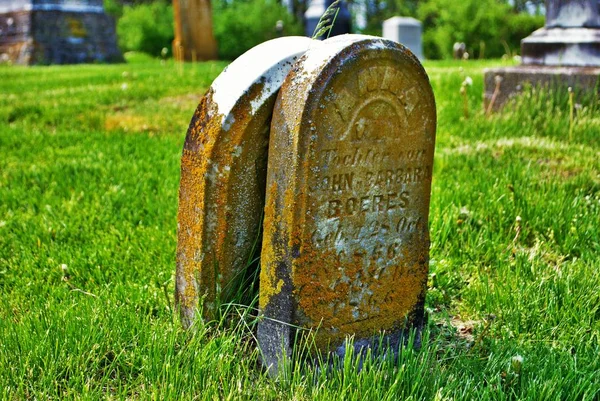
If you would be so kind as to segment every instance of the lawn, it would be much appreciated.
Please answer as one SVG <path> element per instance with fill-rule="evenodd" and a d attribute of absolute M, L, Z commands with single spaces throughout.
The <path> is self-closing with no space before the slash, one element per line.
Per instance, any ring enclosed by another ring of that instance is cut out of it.
<path fill-rule="evenodd" d="M 574 122 L 566 93 L 550 96 L 533 91 L 495 116 L 486 117 L 482 111 L 483 68 L 502 62 L 426 62 L 438 106 L 438 125 L 430 224 L 432 244 L 427 310 L 429 317 L 422 349 L 403 348 L 397 360 L 367 361 L 359 374 L 352 360 L 331 371 L 297 363 L 275 381 L 260 371 L 254 335 L 256 324 L 253 309 L 237 307 L 229 311 L 239 318 L 202 324 L 194 331 L 184 332 L 173 309 L 179 159 L 187 126 L 200 97 L 226 64 L 220 61 L 179 67 L 134 54 L 128 56 L 128 64 L 42 67 L 0 67 L 0 399 L 134 399 L 424 400 L 600 400 L 600 110 L 598 103 L 574 104 Z M 468 75 L 474 80 L 467 92 L 470 118 L 464 118 L 461 84 Z"/>

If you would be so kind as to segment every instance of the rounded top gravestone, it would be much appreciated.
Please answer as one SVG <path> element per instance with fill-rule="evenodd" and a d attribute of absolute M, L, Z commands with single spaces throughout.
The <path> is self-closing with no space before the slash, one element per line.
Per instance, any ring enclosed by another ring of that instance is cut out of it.
<path fill-rule="evenodd" d="M 315 343 L 319 351 L 343 353 L 347 336 L 354 335 L 356 347 L 369 346 L 379 334 L 385 332 L 390 345 L 397 346 L 405 328 L 422 326 L 429 251 L 428 217 L 436 122 L 434 97 L 427 75 L 417 59 L 408 49 L 392 41 L 361 35 L 343 35 L 313 45 L 296 64 L 284 82 L 274 109 L 270 137 L 260 290 L 261 320 L 259 324 L 258 337 L 265 365 L 276 371 L 282 358 L 291 355 L 296 326 L 316 330 Z"/>
<path fill-rule="evenodd" d="M 245 274 L 244 270 L 259 236 L 265 189 L 267 150 L 272 109 L 277 92 L 295 60 L 308 49 L 311 39 L 302 37 L 284 37 L 265 42 L 242 55 L 217 77 L 200 103 L 191 121 L 185 141 L 181 162 L 181 179 L 179 196 L 176 295 L 184 326 L 188 327 L 194 322 L 197 309 L 202 308 L 204 316 L 212 319 L 220 302 L 230 302 Z"/>

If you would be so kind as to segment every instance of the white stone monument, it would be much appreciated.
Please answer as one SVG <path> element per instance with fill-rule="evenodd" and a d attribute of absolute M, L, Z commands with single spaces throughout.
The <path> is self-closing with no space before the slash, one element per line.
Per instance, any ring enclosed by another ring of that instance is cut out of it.
<path fill-rule="evenodd" d="M 420 60 L 424 59 L 422 47 L 422 23 L 414 18 L 395 16 L 383 22 L 383 37 L 390 40 L 397 42 L 405 46 L 413 52 Z"/>

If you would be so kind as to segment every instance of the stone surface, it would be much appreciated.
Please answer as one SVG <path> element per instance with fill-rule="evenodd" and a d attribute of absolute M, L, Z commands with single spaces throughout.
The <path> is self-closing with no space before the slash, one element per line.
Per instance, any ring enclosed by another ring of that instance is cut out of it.
<path fill-rule="evenodd" d="M 484 82 L 486 90 L 484 97 L 484 103 L 487 108 L 494 94 L 496 86 L 496 77 L 500 77 L 499 90 L 491 110 L 497 111 L 509 100 L 522 92 L 526 85 L 549 88 L 555 90 L 567 91 L 569 87 L 573 88 L 577 97 L 595 93 L 600 95 L 600 67 L 562 67 L 540 66 L 517 66 L 501 68 L 489 69 L 484 70 Z"/>
<path fill-rule="evenodd" d="M 274 109 L 269 150 L 263 245 L 261 257 L 260 298 L 261 319 L 257 330 L 264 365 L 276 373 L 282 357 L 290 357 L 297 327 L 317 329 L 315 339 L 318 350 L 343 355 L 347 336 L 354 335 L 356 349 L 372 345 L 384 332 L 391 347 L 397 347 L 407 327 L 421 328 L 428 267 L 429 242 L 428 219 L 436 121 L 434 96 L 426 73 L 415 56 L 401 45 L 384 39 L 359 35 L 342 35 L 313 45 L 294 67 L 284 82 Z"/>
<path fill-rule="evenodd" d="M 333 0 L 311 0 L 308 8 L 304 15 L 305 21 L 305 35 L 311 38 L 320 19 L 323 15 L 328 7 L 335 1 Z M 329 35 L 330 37 L 350 33 L 351 29 L 351 15 L 345 2 L 341 1 L 339 6 L 340 8 L 332 29 Z M 325 39 L 321 35 L 318 39 Z"/>
<path fill-rule="evenodd" d="M 303 37 L 285 37 L 266 42 L 250 50 L 233 62 L 214 82 L 193 116 L 186 137 L 181 162 L 181 178 L 179 195 L 176 296 L 184 327 L 189 327 L 195 319 L 200 300 L 204 299 L 203 310 L 205 317 L 212 318 L 219 302 L 229 302 L 244 274 L 244 270 L 258 236 L 264 204 L 267 150 L 271 115 L 276 93 L 296 58 L 307 50 L 311 40 Z"/>
<path fill-rule="evenodd" d="M 124 60 L 117 46 L 114 20 L 104 12 L 101 0 L 74 1 L 70 0 L 29 0 L 27 1 L 8 1 L 0 3 L 0 57 L 17 64 L 66 64 L 90 62 L 119 62 Z"/>
<path fill-rule="evenodd" d="M 548 0 L 546 3 L 546 21 L 545 26 L 548 28 L 560 27 L 561 28 L 577 28 L 581 27 L 594 28 L 600 28 L 600 18 L 598 14 L 598 5 L 597 1 L 591 0 Z"/>
<path fill-rule="evenodd" d="M 177 59 L 189 61 L 204 60 L 212 60 L 217 58 L 217 45 L 213 34 L 212 13 L 210 0 L 173 0 L 174 15 L 175 21 L 175 38 L 173 42 L 173 53 Z"/>
<path fill-rule="evenodd" d="M 414 53 L 420 60 L 424 60 L 422 45 L 422 26 L 421 22 L 413 18 L 396 16 L 386 20 L 383 23 L 383 37 L 387 39 L 392 40 L 404 45 Z"/>

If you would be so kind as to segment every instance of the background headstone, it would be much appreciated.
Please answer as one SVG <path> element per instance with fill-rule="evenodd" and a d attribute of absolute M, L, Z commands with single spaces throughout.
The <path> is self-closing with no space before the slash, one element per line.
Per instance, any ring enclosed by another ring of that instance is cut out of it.
<path fill-rule="evenodd" d="M 327 9 L 335 0 L 311 0 L 308 8 L 304 15 L 305 19 L 305 35 L 311 38 L 319 21 Z M 351 29 L 351 15 L 345 2 L 341 1 L 339 5 L 339 11 L 331 31 L 329 37 L 350 33 Z M 324 37 L 322 36 L 317 39 L 324 39 Z"/>
<path fill-rule="evenodd" d="M 462 60 L 466 51 L 466 44 L 463 42 L 455 42 L 453 46 L 453 58 L 457 60 Z"/>
<path fill-rule="evenodd" d="M 219 303 L 231 302 L 241 284 L 250 272 L 244 271 L 255 246 L 260 247 L 259 234 L 264 203 L 268 139 L 272 110 L 276 94 L 296 58 L 306 51 L 312 40 L 304 37 L 283 37 L 266 42 L 251 49 L 234 61 L 217 78 L 199 105 L 190 124 L 185 141 L 181 162 L 181 178 L 179 196 L 176 295 L 184 326 L 189 327 L 196 318 L 196 312 L 201 306 L 205 317 L 213 318 Z"/>
<path fill-rule="evenodd" d="M 396 16 L 386 20 L 383 23 L 383 37 L 385 38 L 402 44 L 412 51 L 419 60 L 423 60 L 422 37 L 422 26 L 421 22 L 413 18 Z"/>
<path fill-rule="evenodd" d="M 522 40 L 522 62 L 526 65 L 586 66 L 600 66 L 600 18 L 597 0 L 548 0 L 547 5 L 546 26 L 538 30 L 528 37 Z"/>
<path fill-rule="evenodd" d="M 429 247 L 428 218 L 436 120 L 434 97 L 427 75 L 414 55 L 395 42 L 364 35 L 342 35 L 313 45 L 294 67 L 284 82 L 274 109 L 269 150 L 263 245 L 261 257 L 259 342 L 264 364 L 277 374 L 282 357 L 290 357 L 297 327 L 316 330 L 315 343 L 319 350 L 343 356 L 346 337 L 353 334 L 357 351 L 374 344 L 385 331 L 387 345 L 397 347 L 405 330 L 413 326 L 420 332 L 427 278 Z"/>
<path fill-rule="evenodd" d="M 217 45 L 213 34 L 212 13 L 210 0 L 173 0 L 175 36 L 173 43 L 173 53 L 176 59 L 182 61 L 212 60 L 217 58 Z"/>
<path fill-rule="evenodd" d="M 521 41 L 522 66 L 489 69 L 485 71 L 485 103 L 488 110 L 497 110 L 509 99 L 519 93 L 526 84 L 555 88 L 561 88 L 566 91 L 569 86 L 577 93 L 593 93 L 600 95 L 599 79 L 600 75 L 600 18 L 597 0 L 546 0 L 546 25 Z"/>
<path fill-rule="evenodd" d="M 0 55 L 16 64 L 66 64 L 90 62 L 118 62 L 124 60 L 117 46 L 114 20 L 104 12 L 103 0 L 3 0 L 0 4 Z"/>

